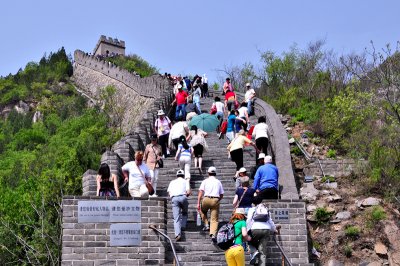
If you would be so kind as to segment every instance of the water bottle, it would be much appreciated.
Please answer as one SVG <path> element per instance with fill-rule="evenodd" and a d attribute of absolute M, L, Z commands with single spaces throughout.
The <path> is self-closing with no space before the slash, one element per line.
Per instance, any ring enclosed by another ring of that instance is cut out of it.
<path fill-rule="evenodd" d="M 201 216 L 199 212 L 197 212 L 197 216 L 196 223 L 197 226 L 201 226 L 201 221 L 202 223 L 201 219 Z"/>

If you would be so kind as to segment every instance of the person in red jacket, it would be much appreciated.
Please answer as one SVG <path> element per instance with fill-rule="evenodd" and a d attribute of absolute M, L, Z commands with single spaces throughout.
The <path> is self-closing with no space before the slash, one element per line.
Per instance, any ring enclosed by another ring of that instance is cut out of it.
<path fill-rule="evenodd" d="M 183 121 L 186 117 L 186 113 L 185 106 L 186 108 L 187 99 L 188 95 L 186 91 L 183 90 L 181 85 L 178 85 L 178 91 L 175 96 L 175 100 L 171 103 L 172 107 L 176 102 L 177 106 L 176 105 L 175 119 L 178 121 Z"/>

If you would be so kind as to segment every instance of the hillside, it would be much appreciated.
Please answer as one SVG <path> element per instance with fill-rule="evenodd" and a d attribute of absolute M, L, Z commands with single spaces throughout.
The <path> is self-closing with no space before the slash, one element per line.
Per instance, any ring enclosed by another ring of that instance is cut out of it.
<path fill-rule="evenodd" d="M 85 99 L 77 93 L 70 79 L 72 72 L 71 61 L 62 47 L 60 50 L 43 57 L 38 63 L 30 62 L 16 74 L 0 78 L 0 107 L 2 118 L 0 122 L 0 190 L 1 197 L 0 210 L 0 258 L 1 264 L 21 265 L 33 264 L 37 265 L 58 264 L 60 253 L 59 247 L 60 235 L 60 205 L 63 194 L 81 194 L 81 176 L 88 168 L 97 169 L 100 159 L 101 151 L 112 144 L 120 134 L 108 126 L 109 118 L 97 108 L 89 108 Z"/>

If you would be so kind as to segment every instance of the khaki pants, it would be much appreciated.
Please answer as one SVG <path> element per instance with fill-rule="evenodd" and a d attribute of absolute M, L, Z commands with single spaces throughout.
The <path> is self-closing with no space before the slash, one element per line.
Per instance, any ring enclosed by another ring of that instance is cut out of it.
<path fill-rule="evenodd" d="M 129 194 L 130 192 L 131 197 L 145 197 L 145 198 L 149 197 L 149 194 L 146 186 L 144 184 L 140 186 L 134 186 L 129 189 Z"/>
<path fill-rule="evenodd" d="M 205 225 L 209 225 L 209 221 L 207 217 L 207 213 L 209 209 L 210 211 L 210 217 L 211 221 L 210 226 L 210 235 L 214 235 L 216 237 L 217 232 L 218 228 L 219 210 L 220 205 L 219 200 L 219 198 L 212 198 L 204 197 L 201 206 L 201 213 L 202 219 Z"/>

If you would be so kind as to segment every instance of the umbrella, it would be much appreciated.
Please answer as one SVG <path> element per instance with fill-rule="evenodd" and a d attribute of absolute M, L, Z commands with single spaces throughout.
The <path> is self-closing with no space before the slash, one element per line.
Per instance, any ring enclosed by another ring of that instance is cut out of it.
<path fill-rule="evenodd" d="M 195 125 L 196 126 L 201 129 L 207 132 L 210 132 L 215 131 L 218 126 L 219 126 L 220 122 L 216 116 L 211 114 L 206 113 L 202 113 L 204 114 L 201 114 L 192 118 L 189 124 L 191 126 Z"/>

